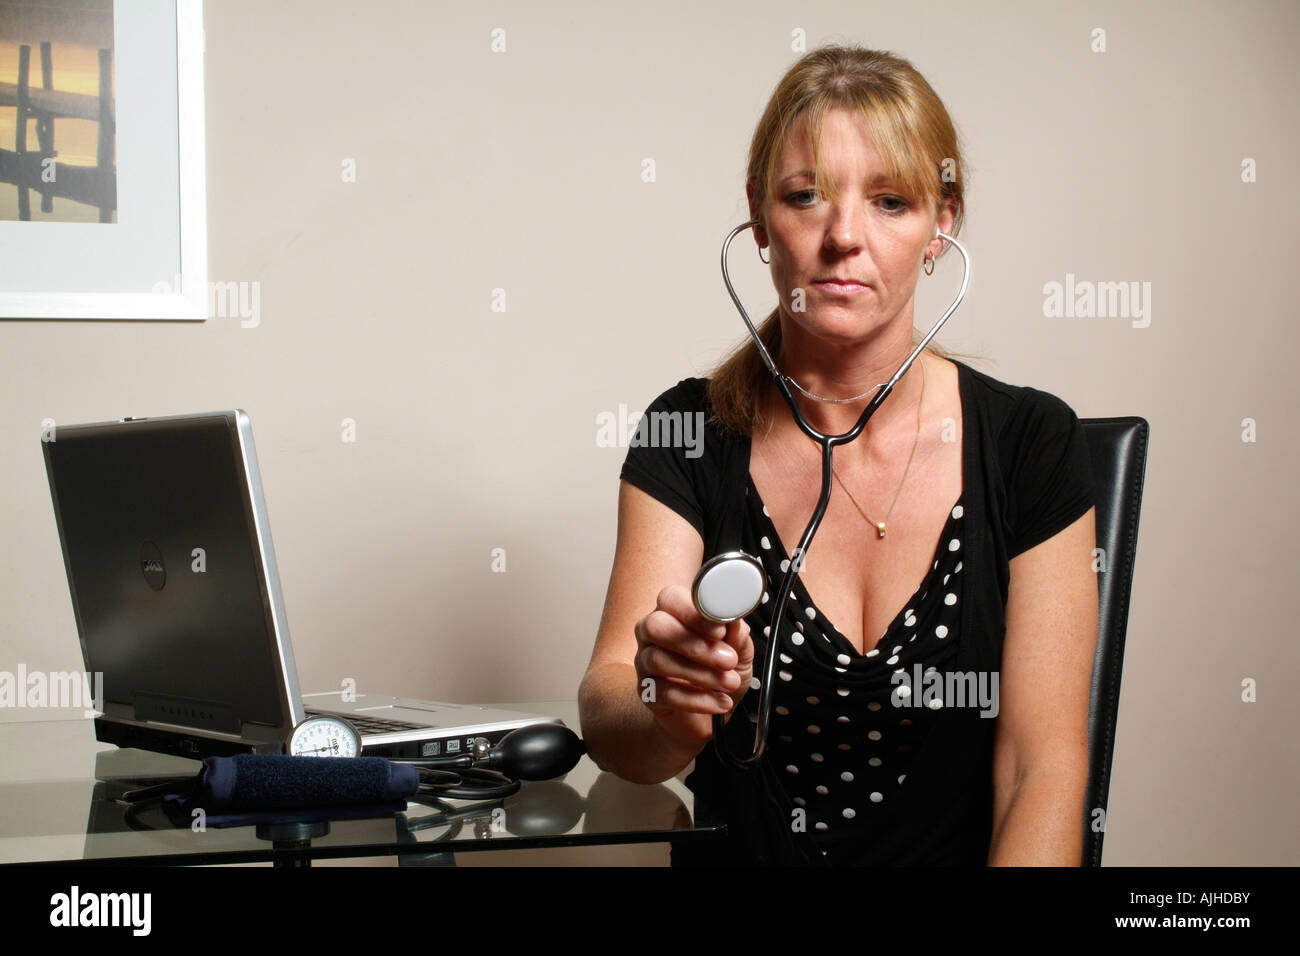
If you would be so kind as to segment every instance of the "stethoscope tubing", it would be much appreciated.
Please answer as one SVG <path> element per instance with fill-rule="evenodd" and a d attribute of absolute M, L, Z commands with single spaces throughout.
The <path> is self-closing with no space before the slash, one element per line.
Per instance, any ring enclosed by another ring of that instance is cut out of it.
<path fill-rule="evenodd" d="M 952 303 L 891 378 L 872 398 L 855 424 L 849 431 L 839 435 L 826 435 L 812 427 L 801 412 L 785 376 L 779 372 L 733 287 L 728 271 L 727 254 L 732 240 L 742 231 L 760 223 L 756 218 L 739 225 L 728 234 L 722 246 L 721 263 L 724 282 L 754 341 L 765 364 L 801 430 L 821 447 L 822 480 L 818 504 L 802 535 L 798 546 L 792 554 L 778 594 L 765 652 L 759 688 L 758 716 L 754 744 L 748 758 L 729 753 L 722 740 L 726 722 L 723 715 L 713 716 L 713 740 L 716 753 L 723 764 L 739 769 L 747 769 L 756 765 L 764 754 L 770 726 L 772 709 L 771 689 L 775 678 L 779 631 L 795 579 L 828 507 L 831 491 L 833 448 L 853 441 L 909 368 L 961 303 L 967 290 L 970 277 L 970 260 L 966 250 L 954 237 L 936 230 L 935 237 L 943 239 L 957 248 L 964 260 L 964 273 L 960 289 Z"/>

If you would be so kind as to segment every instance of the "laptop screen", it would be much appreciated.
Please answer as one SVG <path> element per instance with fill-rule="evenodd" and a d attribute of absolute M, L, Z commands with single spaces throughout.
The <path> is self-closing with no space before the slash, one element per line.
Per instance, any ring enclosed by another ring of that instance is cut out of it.
<path fill-rule="evenodd" d="M 132 709 L 134 718 L 239 734 L 243 723 L 285 726 L 284 682 L 272 611 L 261 583 L 265 573 L 240 441 L 237 412 L 58 428 L 44 452 L 87 671 L 102 672 L 105 709 L 115 703 Z"/>

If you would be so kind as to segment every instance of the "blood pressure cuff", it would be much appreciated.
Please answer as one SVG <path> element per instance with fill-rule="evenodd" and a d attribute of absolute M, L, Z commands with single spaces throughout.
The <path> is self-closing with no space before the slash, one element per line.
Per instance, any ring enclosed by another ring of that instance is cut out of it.
<path fill-rule="evenodd" d="M 192 791 L 164 796 L 163 807 L 174 822 L 192 823 L 194 809 L 202 809 L 206 826 L 225 827 L 265 823 L 302 822 L 387 816 L 406 809 L 406 799 L 417 792 L 419 784 L 417 768 L 378 757 L 341 758 L 241 754 L 234 757 L 206 757 Z"/>

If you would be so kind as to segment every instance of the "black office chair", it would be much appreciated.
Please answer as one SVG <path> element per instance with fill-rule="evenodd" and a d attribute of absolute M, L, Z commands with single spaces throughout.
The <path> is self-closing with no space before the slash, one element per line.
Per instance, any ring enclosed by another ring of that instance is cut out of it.
<path fill-rule="evenodd" d="M 1100 866 L 1127 624 L 1149 435 L 1149 422 L 1139 417 L 1080 419 L 1090 448 L 1098 498 L 1096 518 L 1097 545 L 1105 557 L 1104 570 L 1099 573 L 1099 624 L 1091 689 L 1088 727 L 1089 771 L 1083 828 L 1083 866 Z"/>

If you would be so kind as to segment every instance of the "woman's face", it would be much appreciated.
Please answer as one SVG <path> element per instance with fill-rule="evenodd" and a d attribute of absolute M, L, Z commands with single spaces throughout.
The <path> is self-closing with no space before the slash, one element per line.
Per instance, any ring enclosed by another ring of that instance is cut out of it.
<path fill-rule="evenodd" d="M 854 113 L 839 108 L 825 114 L 821 145 L 826 163 L 840 193 L 834 201 L 813 191 L 813 152 L 805 124 L 799 134 L 790 137 L 777 163 L 769 193 L 761 209 L 754 208 L 751 189 L 751 215 L 764 223 L 754 230 L 760 246 L 770 245 L 771 272 L 785 315 L 812 336 L 841 344 L 858 342 L 897 321 L 911 343 L 913 293 L 926 250 L 937 256 L 944 242 L 932 238 L 936 226 L 948 233 L 953 219 L 948 207 L 937 217 L 933 203 L 905 195 L 894 185 L 884 181 L 884 163 Z"/>

